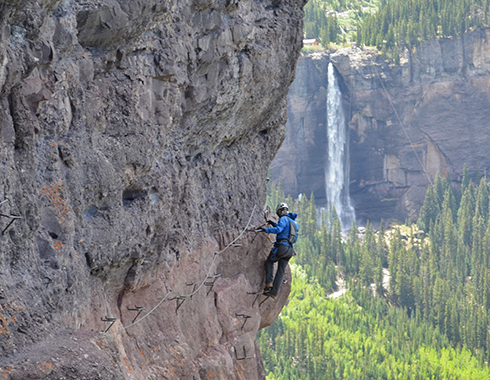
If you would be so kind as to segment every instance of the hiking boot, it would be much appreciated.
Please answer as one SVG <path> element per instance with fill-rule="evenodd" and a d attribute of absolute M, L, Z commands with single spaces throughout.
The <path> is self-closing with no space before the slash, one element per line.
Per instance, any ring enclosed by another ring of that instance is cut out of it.
<path fill-rule="evenodd" d="M 277 299 L 277 296 L 273 295 L 268 291 L 263 292 L 263 295 L 269 297 L 270 297 L 275 300 Z"/>
<path fill-rule="evenodd" d="M 268 292 L 273 288 L 273 284 L 269 283 L 265 285 L 264 292 Z"/>

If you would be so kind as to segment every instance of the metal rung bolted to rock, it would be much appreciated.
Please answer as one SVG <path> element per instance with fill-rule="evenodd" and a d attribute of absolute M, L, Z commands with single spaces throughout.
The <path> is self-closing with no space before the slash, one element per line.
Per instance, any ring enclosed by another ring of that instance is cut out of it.
<path fill-rule="evenodd" d="M 255 357 L 253 356 L 247 356 L 247 354 L 245 346 L 243 346 L 243 353 L 244 353 L 243 357 L 239 358 L 238 355 L 236 348 L 235 346 L 234 348 L 236 360 L 241 361 L 239 360 L 251 359 Z"/>
<path fill-rule="evenodd" d="M 15 221 L 19 219 L 24 219 L 20 216 L 12 215 L 10 215 L 0 213 L 0 216 L 3 217 L 11 219 L 7 226 L 2 230 L 2 235 L 4 235 L 7 230 Z M 10 201 L 8 198 L 1 202 L 0 201 L 0 206 L 7 202 L 11 202 Z"/>
<path fill-rule="evenodd" d="M 117 320 L 117 318 L 107 317 L 107 316 L 105 317 L 101 317 L 101 320 L 105 322 L 111 322 L 111 323 L 108 327 L 104 332 L 105 333 L 110 329 Z"/>
<path fill-rule="evenodd" d="M 184 302 L 188 297 L 189 296 L 181 296 L 179 295 L 171 299 L 169 301 L 176 300 L 177 304 L 176 309 L 176 315 L 178 310 Z"/>
<path fill-rule="evenodd" d="M 131 323 L 134 323 L 135 321 L 141 313 L 143 311 L 147 308 L 143 307 L 140 307 L 135 305 L 135 307 L 133 308 L 127 307 L 127 310 L 134 311 L 138 311 L 138 312 L 134 318 Z"/>
<path fill-rule="evenodd" d="M 207 276 L 207 279 L 212 279 L 212 281 L 205 281 L 204 284 L 205 286 L 209 286 L 210 287 L 206 295 L 208 295 L 211 291 L 212 290 L 217 278 L 221 277 L 221 274 L 216 274 L 212 276 Z"/>
<path fill-rule="evenodd" d="M 246 293 L 252 295 L 256 295 L 256 296 L 252 305 L 252 308 L 255 304 L 255 303 L 258 299 L 260 295 L 263 295 L 267 297 L 262 301 L 260 302 L 259 307 L 267 300 L 270 296 L 260 291 L 261 292 L 248 292 Z"/>
<path fill-rule="evenodd" d="M 244 319 L 244 321 L 241 327 L 241 330 L 243 330 L 244 326 L 248 319 L 252 317 L 253 316 L 248 315 L 235 313 L 235 316 L 238 317 L 243 317 Z"/>
<path fill-rule="evenodd" d="M 198 285 L 198 282 L 194 282 L 192 283 L 188 283 L 185 285 L 189 286 L 193 286 L 193 290 L 191 295 L 190 297 L 192 300 L 192 296 L 195 292 Z"/>
<path fill-rule="evenodd" d="M 52 282 L 53 284 L 53 280 L 50 278 L 46 276 L 45 278 L 44 276 L 43 282 L 47 288 Z"/>
<path fill-rule="evenodd" d="M 259 297 L 262 293 L 263 292 L 248 292 L 246 293 L 252 295 L 256 295 L 256 296 L 253 303 L 252 304 L 252 308 L 255 304 L 255 303 Z"/>
<path fill-rule="evenodd" d="M 270 298 L 270 295 L 269 295 L 262 293 L 261 294 L 267 297 L 265 299 L 259 303 L 259 309 L 260 307 L 260 306 Z"/>

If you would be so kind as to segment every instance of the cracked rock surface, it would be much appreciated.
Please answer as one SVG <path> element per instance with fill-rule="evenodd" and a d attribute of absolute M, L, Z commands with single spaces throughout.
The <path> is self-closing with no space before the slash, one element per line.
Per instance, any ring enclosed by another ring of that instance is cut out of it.
<path fill-rule="evenodd" d="M 1 214 L 18 216 L 23 219 L 2 218 L 0 242 L 0 375 L 8 379 L 259 379 L 266 378 L 255 338 L 258 329 L 271 324 L 288 298 L 288 284 L 283 287 L 277 301 L 250 294 L 263 289 L 263 264 L 271 244 L 265 237 L 246 230 L 232 247 L 222 250 L 245 230 L 263 224 L 267 170 L 285 135 L 287 90 L 293 79 L 302 39 L 303 0 L 181 0 L 15 0 L 0 2 L 0 197 Z M 134 323 L 138 308 L 144 308 Z"/>

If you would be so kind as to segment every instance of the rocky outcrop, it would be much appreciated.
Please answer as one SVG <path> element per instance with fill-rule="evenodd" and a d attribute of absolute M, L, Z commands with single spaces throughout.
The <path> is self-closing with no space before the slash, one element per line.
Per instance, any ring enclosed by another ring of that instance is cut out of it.
<path fill-rule="evenodd" d="M 264 237 L 247 231 L 263 222 L 267 169 L 285 135 L 285 97 L 294 74 L 302 37 L 302 0 L 163 1 L 157 0 L 16 0 L 0 3 L 0 203 L 0 213 L 20 218 L 1 217 L 0 256 L 0 374 L 7 379 L 256 379 L 265 378 L 255 338 L 257 330 L 271 323 L 287 300 L 287 285 L 276 302 L 252 295 L 263 287 L 263 264 L 271 243 Z"/>
<path fill-rule="evenodd" d="M 411 51 L 405 51 L 398 66 L 384 60 L 373 50 L 352 48 L 301 58 L 297 71 L 297 76 L 288 96 L 288 132 L 285 143 L 271 166 L 274 180 L 281 178 L 286 192 L 295 195 L 301 192 L 308 194 L 312 191 L 320 202 L 325 199 L 323 164 L 326 158 L 326 82 L 328 61 L 333 63 L 344 84 L 343 88 L 345 109 L 350 119 L 350 191 L 359 221 L 386 219 L 415 220 L 424 198 L 427 186 L 433 179 L 437 171 L 451 179 L 456 187 L 460 182 L 465 163 L 472 174 L 479 169 L 482 174 L 490 167 L 490 159 L 488 155 L 490 104 L 489 96 L 490 70 L 490 29 L 481 29 L 457 38 L 423 42 Z M 286 169 L 298 175 L 287 175 Z M 297 157 L 292 164 L 289 157 Z"/>

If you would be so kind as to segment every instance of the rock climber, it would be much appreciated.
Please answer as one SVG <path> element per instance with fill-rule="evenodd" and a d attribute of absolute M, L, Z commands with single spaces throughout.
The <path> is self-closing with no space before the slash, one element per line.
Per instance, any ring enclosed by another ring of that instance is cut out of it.
<path fill-rule="evenodd" d="M 276 234 L 276 240 L 272 249 L 265 263 L 266 275 L 266 284 L 263 294 L 276 300 L 280 288 L 283 282 L 285 270 L 289 260 L 295 255 L 293 244 L 296 240 L 298 228 L 296 220 L 298 214 L 289 213 L 289 209 L 287 203 L 280 203 L 276 209 L 276 213 L 280 219 L 278 223 L 271 221 L 266 222 L 274 227 L 267 228 L 259 228 L 258 231 L 263 231 L 269 234 Z M 275 277 L 273 275 L 273 265 L 275 262 L 279 263 Z"/>

